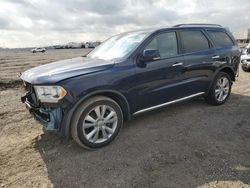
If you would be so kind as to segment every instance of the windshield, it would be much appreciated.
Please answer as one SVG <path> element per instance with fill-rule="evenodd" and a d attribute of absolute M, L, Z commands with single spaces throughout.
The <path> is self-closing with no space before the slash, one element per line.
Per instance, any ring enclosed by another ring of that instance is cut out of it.
<path fill-rule="evenodd" d="M 141 31 L 139 32 L 134 32 L 123 34 L 117 35 L 108 39 L 94 50 L 87 55 L 87 57 L 92 58 L 96 58 L 108 60 L 119 58 L 123 58 L 129 55 L 134 49 L 138 47 L 141 42 L 148 36 L 149 32 Z"/>

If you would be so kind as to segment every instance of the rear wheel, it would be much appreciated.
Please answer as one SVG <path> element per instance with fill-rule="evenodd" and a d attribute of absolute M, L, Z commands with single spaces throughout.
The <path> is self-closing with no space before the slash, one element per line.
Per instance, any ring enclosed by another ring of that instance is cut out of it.
<path fill-rule="evenodd" d="M 122 111 L 119 105 L 113 100 L 107 97 L 101 96 L 98 96 L 91 98 L 86 101 L 80 105 L 75 114 L 72 120 L 71 134 L 74 140 L 81 146 L 90 149 L 94 149 L 102 147 L 107 145 L 115 139 L 119 132 L 123 124 L 123 116 Z"/>
<path fill-rule="evenodd" d="M 230 77 L 227 73 L 223 72 L 219 72 L 216 77 L 211 88 L 210 89 L 208 96 L 205 98 L 207 102 L 208 103 L 214 105 L 220 105 L 226 102 L 226 101 L 230 95 L 231 91 L 232 82 Z"/>

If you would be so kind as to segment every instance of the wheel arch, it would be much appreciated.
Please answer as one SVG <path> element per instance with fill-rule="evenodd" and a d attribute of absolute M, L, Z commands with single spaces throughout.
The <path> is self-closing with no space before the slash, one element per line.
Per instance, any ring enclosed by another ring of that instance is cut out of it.
<path fill-rule="evenodd" d="M 235 77 L 236 77 L 234 72 L 232 68 L 228 67 L 225 67 L 221 69 L 216 73 L 220 72 L 224 72 L 227 73 L 230 77 L 232 81 L 235 81 Z"/>
<path fill-rule="evenodd" d="M 213 84 L 214 80 L 216 77 L 216 76 L 219 72 L 223 72 L 227 73 L 230 77 L 232 81 L 233 81 L 237 80 L 234 78 L 236 78 L 234 70 L 230 67 L 228 66 L 224 67 L 223 67 L 219 69 L 216 71 L 215 72 L 212 79 L 208 89 L 206 92 L 205 96 L 206 96 L 208 95 L 211 88 Z"/>
<path fill-rule="evenodd" d="M 124 95 L 117 91 L 111 90 L 101 90 L 93 92 L 92 92 L 86 95 L 79 100 L 78 101 L 67 113 L 65 118 L 64 119 L 62 124 L 61 131 L 60 131 L 62 135 L 67 137 L 67 139 L 70 135 L 70 129 L 72 118 L 79 105 L 88 99 L 95 96 L 104 96 L 108 97 L 112 99 L 119 104 L 120 108 L 122 109 L 124 120 L 127 120 L 131 118 L 130 109 L 129 103 Z"/>

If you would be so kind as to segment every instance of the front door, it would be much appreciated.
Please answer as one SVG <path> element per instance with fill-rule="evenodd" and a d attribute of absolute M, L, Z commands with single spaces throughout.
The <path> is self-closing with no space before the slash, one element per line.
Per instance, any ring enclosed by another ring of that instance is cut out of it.
<path fill-rule="evenodd" d="M 155 36 L 146 46 L 143 50 L 152 49 L 159 50 L 160 54 L 160 59 L 155 61 L 146 62 L 144 67 L 136 66 L 136 81 L 137 85 L 136 90 L 137 90 L 136 111 L 137 111 L 168 102 L 185 96 L 185 83 L 182 83 L 182 79 L 184 71 L 183 61 L 183 57 L 178 53 L 178 48 L 176 32 L 173 31 L 161 33 Z"/>

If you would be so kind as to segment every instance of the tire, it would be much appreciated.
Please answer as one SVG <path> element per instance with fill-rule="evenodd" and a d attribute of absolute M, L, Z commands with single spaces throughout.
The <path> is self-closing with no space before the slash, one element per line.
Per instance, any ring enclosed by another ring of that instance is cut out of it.
<path fill-rule="evenodd" d="M 241 65 L 243 71 L 246 72 L 250 72 L 250 69 L 243 65 Z"/>
<path fill-rule="evenodd" d="M 215 105 L 220 105 L 225 103 L 229 97 L 231 92 L 232 83 L 231 78 L 227 73 L 223 72 L 219 72 L 216 76 L 211 87 L 207 97 L 205 97 L 205 99 L 208 104 Z M 226 81 L 228 81 L 228 84 L 226 84 Z M 221 82 L 224 82 L 224 84 L 223 83 Z M 223 86 L 224 85 L 225 85 L 225 87 Z"/>
<path fill-rule="evenodd" d="M 123 114 L 121 109 L 119 105 L 113 100 L 107 97 L 101 96 L 96 96 L 87 100 L 80 105 L 77 109 L 72 119 L 71 129 L 71 133 L 72 137 L 80 146 L 91 150 L 100 148 L 105 146 L 111 143 L 116 137 L 120 131 L 122 127 L 123 123 Z"/>

